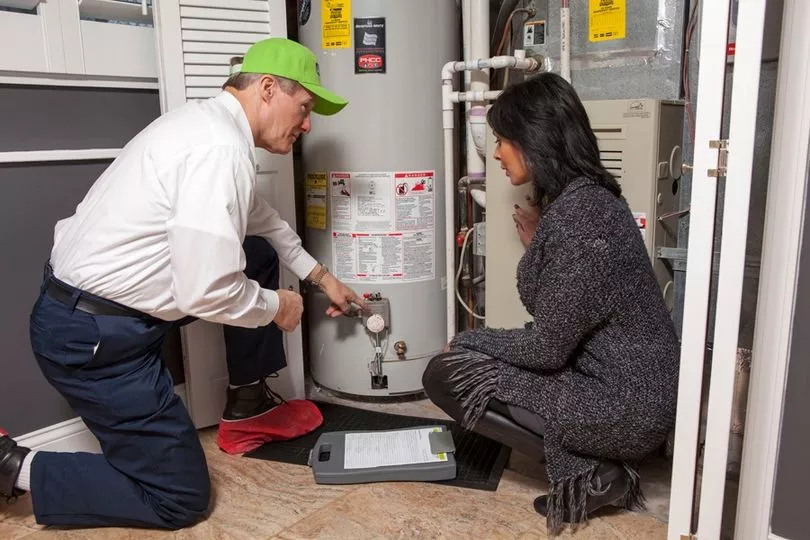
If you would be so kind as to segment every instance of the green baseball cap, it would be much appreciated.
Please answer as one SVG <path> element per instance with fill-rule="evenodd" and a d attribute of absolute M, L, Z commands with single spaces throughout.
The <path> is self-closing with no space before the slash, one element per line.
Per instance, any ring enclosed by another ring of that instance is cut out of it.
<path fill-rule="evenodd" d="M 283 38 L 270 38 L 255 43 L 249 48 L 244 57 L 240 72 L 275 75 L 296 81 L 315 96 L 316 100 L 313 112 L 326 116 L 336 114 L 346 106 L 348 101 L 327 90 L 320 84 L 319 69 L 315 54 L 306 47 L 294 41 Z"/>

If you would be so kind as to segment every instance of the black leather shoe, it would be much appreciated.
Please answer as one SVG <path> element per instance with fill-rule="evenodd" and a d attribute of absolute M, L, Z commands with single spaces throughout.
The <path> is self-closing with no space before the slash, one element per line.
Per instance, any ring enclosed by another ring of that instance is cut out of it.
<path fill-rule="evenodd" d="M 629 486 L 623 468 L 613 464 L 603 464 L 594 478 L 591 482 L 595 491 L 601 493 L 597 495 L 589 495 L 586 500 L 586 517 L 602 508 L 620 503 L 628 492 Z M 548 510 L 548 495 L 544 495 L 535 499 L 534 506 L 537 513 L 546 517 Z M 568 494 L 563 492 L 563 523 L 571 524 L 570 507 L 568 503 Z"/>
<path fill-rule="evenodd" d="M 25 456 L 30 452 L 30 449 L 18 446 L 16 442 L 6 435 L 0 433 L 0 498 L 5 498 L 9 504 L 15 502 L 17 497 L 26 492 L 15 487 Z"/>
<path fill-rule="evenodd" d="M 269 411 L 285 402 L 279 395 L 272 391 L 263 379 L 254 384 L 233 389 L 228 388 L 226 404 L 222 419 L 226 421 L 235 421 L 244 420 L 258 416 Z"/>

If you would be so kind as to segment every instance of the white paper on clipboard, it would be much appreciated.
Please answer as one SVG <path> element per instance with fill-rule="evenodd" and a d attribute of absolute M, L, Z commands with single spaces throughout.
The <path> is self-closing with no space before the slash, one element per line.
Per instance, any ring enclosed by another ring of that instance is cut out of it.
<path fill-rule="evenodd" d="M 430 432 L 442 431 L 438 427 L 403 430 L 374 432 L 366 433 L 346 433 L 345 438 L 344 461 L 344 469 L 358 469 L 417 464 L 436 463 L 449 461 L 447 454 L 432 454 L 429 437 Z"/>

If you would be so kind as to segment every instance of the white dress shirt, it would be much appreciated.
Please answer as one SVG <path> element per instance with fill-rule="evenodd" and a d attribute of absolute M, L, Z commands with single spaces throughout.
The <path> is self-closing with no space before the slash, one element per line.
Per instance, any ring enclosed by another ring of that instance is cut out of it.
<path fill-rule="evenodd" d="M 55 277 L 73 286 L 168 321 L 190 315 L 213 322 L 245 327 L 265 326 L 273 320 L 278 308 L 278 295 L 244 276 L 245 256 L 242 246 L 246 234 L 265 237 L 277 251 L 281 262 L 302 280 L 316 267 L 316 261 L 302 248 L 300 238 L 272 207 L 256 193 L 255 147 L 249 123 L 238 99 L 225 91 L 215 98 L 187 104 L 160 117 L 130 141 L 117 158 L 91 188 L 72 216 L 56 223 L 51 261 Z"/>

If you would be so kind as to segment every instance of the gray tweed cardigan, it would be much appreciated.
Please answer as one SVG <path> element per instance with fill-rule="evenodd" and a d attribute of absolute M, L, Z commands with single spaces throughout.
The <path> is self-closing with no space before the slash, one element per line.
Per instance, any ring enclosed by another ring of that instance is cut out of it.
<path fill-rule="evenodd" d="M 625 201 L 588 179 L 576 179 L 544 210 L 533 238 L 517 268 L 518 294 L 534 321 L 520 329 L 477 329 L 457 334 L 450 347 L 458 353 L 458 368 L 452 377 L 458 388 L 457 395 L 466 410 L 465 424 L 470 428 L 483 412 L 491 397 L 536 412 L 545 419 L 547 467 L 551 483 L 548 523 L 551 530 L 559 526 L 566 506 L 573 520 L 584 522 L 585 498 L 593 493 L 592 480 L 601 460 L 614 460 L 624 464 L 631 487 L 624 502 L 628 508 L 644 504 L 633 464 L 659 447 L 674 424 L 679 363 L 679 342 L 636 223 Z"/>

